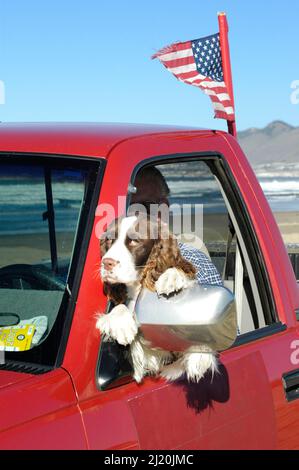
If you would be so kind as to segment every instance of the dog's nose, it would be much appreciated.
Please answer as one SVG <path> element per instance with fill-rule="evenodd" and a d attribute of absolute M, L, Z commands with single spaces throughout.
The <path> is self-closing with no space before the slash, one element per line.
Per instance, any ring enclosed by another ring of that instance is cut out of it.
<path fill-rule="evenodd" d="M 120 262 L 113 260 L 115 259 L 110 258 L 106 258 L 102 260 L 102 264 L 103 264 L 105 270 L 108 271 L 112 271 L 112 269 Z"/>

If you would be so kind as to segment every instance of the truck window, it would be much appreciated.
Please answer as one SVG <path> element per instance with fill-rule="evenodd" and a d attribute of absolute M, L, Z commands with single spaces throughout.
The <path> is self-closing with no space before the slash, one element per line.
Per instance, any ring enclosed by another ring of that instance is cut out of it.
<path fill-rule="evenodd" d="M 88 166 L 70 159 L 25 157 L 15 158 L 2 156 L 0 160 L 0 323 L 0 348 L 5 351 L 5 357 L 23 361 L 30 360 L 34 362 L 50 364 L 58 349 L 63 324 L 61 315 L 71 287 L 70 270 L 76 239 L 85 209 L 91 178 L 91 171 Z"/>
<path fill-rule="evenodd" d="M 184 250 L 193 249 L 203 252 L 211 261 L 217 269 L 225 286 L 235 293 L 237 306 L 239 335 L 263 328 L 273 320 L 265 317 L 259 293 L 258 285 L 247 249 L 228 201 L 224 192 L 208 161 L 193 161 L 158 164 L 153 172 L 149 167 L 140 170 L 136 177 L 136 187 L 144 183 L 143 192 L 137 200 L 141 203 L 143 198 L 148 206 L 149 201 L 167 202 L 169 206 L 169 223 L 172 230 L 177 236 Z M 132 196 L 135 201 L 136 196 Z"/>

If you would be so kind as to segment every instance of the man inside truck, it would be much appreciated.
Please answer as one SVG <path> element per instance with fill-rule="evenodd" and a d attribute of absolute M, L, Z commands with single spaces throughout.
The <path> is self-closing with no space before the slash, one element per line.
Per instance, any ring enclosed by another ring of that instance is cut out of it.
<path fill-rule="evenodd" d="M 139 171 L 134 182 L 134 187 L 131 187 L 131 197 L 130 206 L 128 212 L 131 210 L 135 211 L 134 205 L 139 205 L 143 206 L 147 213 L 152 215 L 151 207 L 155 206 L 163 207 L 162 211 L 158 210 L 157 215 L 165 219 L 169 224 L 169 211 L 164 210 L 169 208 L 169 200 L 170 190 L 164 177 L 160 171 L 155 166 L 149 166 Z M 197 271 L 197 279 L 200 284 L 215 285 L 223 285 L 221 277 L 213 263 L 209 259 L 207 250 L 205 250 L 207 254 L 193 246 L 179 242 L 180 251 L 185 259 L 193 264 Z"/>

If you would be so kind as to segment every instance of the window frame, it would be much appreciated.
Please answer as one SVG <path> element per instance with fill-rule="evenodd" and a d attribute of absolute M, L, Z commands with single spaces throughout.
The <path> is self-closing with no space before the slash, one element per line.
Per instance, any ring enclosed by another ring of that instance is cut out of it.
<path fill-rule="evenodd" d="M 65 168 L 68 162 L 73 163 L 77 167 L 90 171 L 84 194 L 77 224 L 77 229 L 74 235 L 74 240 L 67 281 L 62 300 L 54 325 L 47 338 L 40 344 L 30 350 L 22 352 L 5 352 L 5 363 L 0 365 L 0 369 L 12 370 L 37 374 L 47 372 L 61 366 L 66 348 L 81 281 L 94 221 L 95 212 L 97 205 L 106 164 L 106 160 L 101 157 L 94 157 L 73 155 L 27 152 L 1 152 L 0 154 L 0 162 L 4 158 L 9 162 L 17 161 L 21 164 L 35 164 L 45 168 L 48 162 L 50 168 L 57 167 Z M 50 361 L 46 364 L 39 359 L 44 356 L 42 350 L 48 347 L 53 350 Z"/>
<path fill-rule="evenodd" d="M 264 314 L 267 325 L 263 330 L 272 325 L 281 323 L 278 314 L 263 254 L 246 205 L 239 188 L 228 164 L 223 154 L 216 152 L 198 152 L 194 153 L 174 154 L 151 157 L 140 162 L 134 169 L 131 176 L 130 183 L 133 186 L 135 178 L 140 169 L 149 166 L 156 166 L 160 164 L 175 163 L 192 161 L 193 162 L 197 160 L 206 162 L 211 171 L 211 173 L 217 177 L 234 213 L 246 247 L 249 256 L 252 255 L 251 260 L 252 266 L 257 284 Z M 127 210 L 130 203 L 131 195 L 128 193 L 127 202 Z M 246 333 L 247 336 L 252 333 Z"/>

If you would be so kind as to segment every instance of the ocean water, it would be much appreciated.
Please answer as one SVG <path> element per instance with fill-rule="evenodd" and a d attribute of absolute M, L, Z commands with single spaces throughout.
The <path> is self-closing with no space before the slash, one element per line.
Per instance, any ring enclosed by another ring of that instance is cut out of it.
<path fill-rule="evenodd" d="M 295 211 L 299 212 L 299 178 L 290 178 L 281 176 L 283 177 L 276 177 L 273 179 L 270 177 L 264 177 L 259 180 L 263 190 L 270 204 L 271 208 L 273 212 L 288 212 Z"/>
<path fill-rule="evenodd" d="M 11 179 L 2 178 L 0 181 L 0 235 L 4 235 L 42 233 L 48 233 L 48 221 L 43 219 L 43 215 L 47 210 L 45 188 L 43 183 L 38 183 L 34 180 L 27 179 L 23 181 L 19 180 L 17 184 Z M 69 183 L 57 182 L 52 185 L 55 216 L 55 224 L 57 232 L 70 232 L 76 229 L 84 189 L 82 184 L 78 183 Z"/>
<path fill-rule="evenodd" d="M 268 165 L 261 165 L 255 168 L 256 175 L 273 212 L 299 212 L 299 164 L 276 164 Z M 172 195 L 171 202 L 175 203 L 179 203 L 184 200 L 190 203 L 199 204 L 203 204 L 205 212 L 225 212 L 226 210 L 223 201 L 222 195 L 215 181 L 211 177 L 195 176 L 185 176 L 183 181 L 179 181 L 171 178 L 168 182 Z M 200 179 L 200 184 L 197 183 Z"/>
<path fill-rule="evenodd" d="M 277 163 L 279 164 L 265 165 L 261 165 L 255 168 L 255 171 L 262 188 L 269 202 L 273 212 L 299 212 L 299 164 L 289 164 Z"/>

